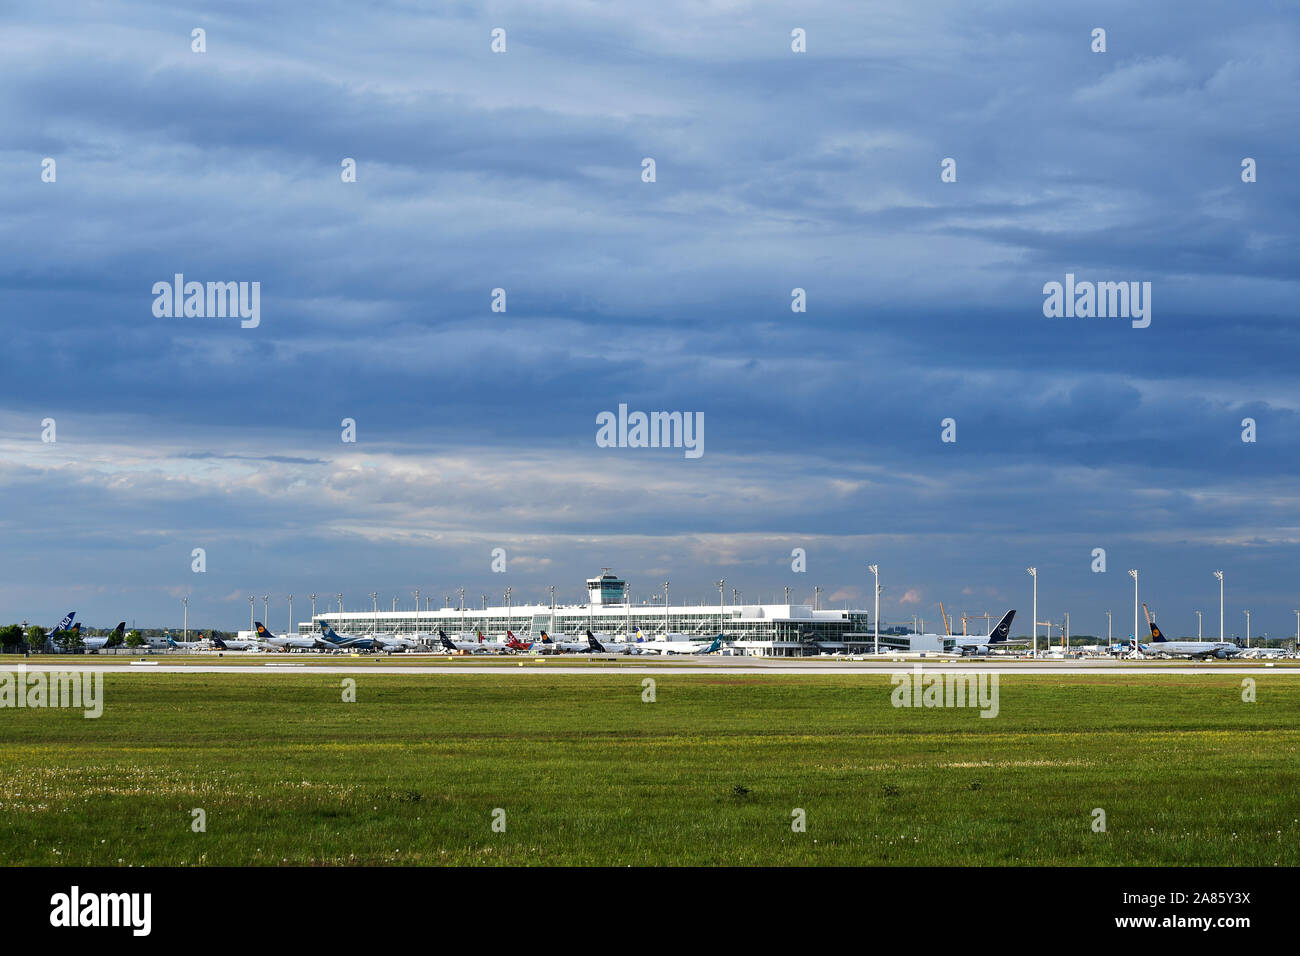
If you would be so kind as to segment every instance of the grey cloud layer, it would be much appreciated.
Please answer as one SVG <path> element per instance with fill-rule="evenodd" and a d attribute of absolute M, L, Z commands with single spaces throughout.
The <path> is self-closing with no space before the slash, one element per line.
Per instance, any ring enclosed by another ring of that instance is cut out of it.
<path fill-rule="evenodd" d="M 779 4 L 667 4 L 641 10 L 561 2 L 425 11 L 414 5 L 229 5 L 199 18 L 161 5 L 33 10 L 1 39 L 0 102 L 19 132 L 0 153 L 0 300 L 10 317 L 2 399 L 12 441 L 30 440 L 40 416 L 55 414 L 68 441 L 83 440 L 102 411 L 122 414 L 109 457 L 149 462 L 144 476 L 120 468 L 36 471 L 24 452 L 6 468 L 7 524 L 56 579 L 62 556 L 41 541 L 78 514 L 82 541 L 132 541 L 144 556 L 134 580 L 142 590 L 167 566 L 148 534 L 269 535 L 263 576 L 297 564 L 348 578 L 354 558 L 330 542 L 354 534 L 373 568 L 382 543 L 415 524 L 434 539 L 488 525 L 504 533 L 604 541 L 565 553 L 568 578 L 625 555 L 648 568 L 673 561 L 630 544 L 643 535 L 739 535 L 715 560 L 758 561 L 753 535 L 897 534 L 890 556 L 921 575 L 920 542 L 979 535 L 992 567 L 1056 548 L 1055 535 L 1259 542 L 1258 555 L 1285 545 L 1298 521 L 1283 484 L 1296 465 L 1296 136 L 1297 27 L 1285 6 L 1094 5 L 1078 16 L 1030 4 L 899 6 L 819 3 L 796 14 Z M 706 412 L 709 450 L 702 466 L 596 454 L 593 416 L 620 403 Z M 255 334 L 150 316 L 148 287 L 172 276 L 262 281 L 264 321 Z M 1040 286 L 1066 273 L 1155 283 L 1153 328 L 1042 319 Z M 397 460 L 473 462 L 440 483 L 387 462 L 375 473 L 342 465 L 337 422 L 346 415 Z M 838 550 L 826 583 L 857 580 L 860 554 Z M 1261 443 L 1243 447 L 1237 436 L 1243 416 L 1260 420 Z M 1260 161 L 1260 183 L 1240 184 L 1237 165 L 1246 154 Z M 959 445 L 939 446 L 938 420 L 959 418 Z M 1087 52 L 1091 27 L 1107 27 L 1110 53 Z M 810 53 L 789 54 L 790 27 L 808 29 Z M 487 51 L 492 26 L 509 29 L 509 54 Z M 487 312 L 489 289 L 508 289 L 508 315 Z M 358 159 L 360 182 L 338 183 L 341 157 Z M 189 29 L 207 28 L 209 53 L 189 53 Z M 58 184 L 38 182 L 44 155 L 59 159 Z M 810 313 L 789 313 L 792 287 L 808 289 Z M 938 161 L 957 158 L 959 183 L 939 183 Z M 659 182 L 639 182 L 641 157 L 657 158 Z M 182 464 L 225 464 L 195 478 Z M 781 562 L 760 566 L 774 588 Z"/>

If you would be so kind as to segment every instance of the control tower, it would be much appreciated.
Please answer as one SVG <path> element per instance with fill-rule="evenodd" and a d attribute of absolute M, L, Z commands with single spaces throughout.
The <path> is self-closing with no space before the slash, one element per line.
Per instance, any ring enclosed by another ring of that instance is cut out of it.
<path fill-rule="evenodd" d="M 602 568 L 600 576 L 587 579 L 586 583 L 591 605 L 620 605 L 624 603 L 625 599 L 624 595 L 625 581 L 613 574 L 609 568 Z"/>

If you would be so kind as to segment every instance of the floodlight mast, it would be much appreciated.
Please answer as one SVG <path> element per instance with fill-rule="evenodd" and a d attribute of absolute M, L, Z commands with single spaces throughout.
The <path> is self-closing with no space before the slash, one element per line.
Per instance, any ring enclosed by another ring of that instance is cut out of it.
<path fill-rule="evenodd" d="M 1037 571 L 1037 567 L 1030 567 L 1025 570 L 1033 578 L 1033 597 L 1032 612 L 1033 634 L 1033 649 L 1032 656 L 1036 657 L 1037 651 Z"/>
<path fill-rule="evenodd" d="M 1215 570 L 1213 573 L 1220 583 L 1220 628 L 1219 641 L 1223 643 L 1224 639 L 1224 574 L 1222 570 Z"/>
<path fill-rule="evenodd" d="M 879 583 L 879 569 L 878 564 L 872 564 L 868 566 L 873 575 L 874 585 L 873 642 L 874 646 L 873 653 L 879 654 L 879 598 L 881 591 Z M 1300 633 L 1300 625 L 1298 625 L 1298 633 Z"/>
<path fill-rule="evenodd" d="M 1135 648 L 1139 642 L 1138 601 L 1138 589 L 1139 571 L 1136 569 L 1129 569 L 1128 574 L 1134 579 L 1134 620 L 1133 639 Z"/>

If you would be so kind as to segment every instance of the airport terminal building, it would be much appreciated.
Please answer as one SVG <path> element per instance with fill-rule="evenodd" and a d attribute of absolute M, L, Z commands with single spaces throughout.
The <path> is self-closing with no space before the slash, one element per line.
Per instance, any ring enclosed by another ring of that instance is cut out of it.
<path fill-rule="evenodd" d="M 381 634 L 417 638 L 434 638 L 440 628 L 450 636 L 482 634 L 491 641 L 503 637 L 507 629 L 523 640 L 538 639 L 544 629 L 555 641 L 584 638 L 586 630 L 618 640 L 634 640 L 639 629 L 647 640 L 668 637 L 708 640 L 720 635 L 740 653 L 761 656 L 802 656 L 826 652 L 857 653 L 870 651 L 874 645 L 867 611 L 825 610 L 797 604 L 670 605 L 630 604 L 626 582 L 607 570 L 587 581 L 588 603 L 579 605 L 531 605 L 391 611 L 323 612 L 298 627 L 304 633 L 316 632 L 325 623 L 341 634 L 362 635 Z"/>

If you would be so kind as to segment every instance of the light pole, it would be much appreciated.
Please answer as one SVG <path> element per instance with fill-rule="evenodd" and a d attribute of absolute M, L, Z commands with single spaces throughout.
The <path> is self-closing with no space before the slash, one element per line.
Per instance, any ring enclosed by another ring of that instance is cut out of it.
<path fill-rule="evenodd" d="M 315 606 L 316 608 L 316 599 L 317 595 L 314 592 L 309 595 L 311 602 L 311 614 L 313 625 L 314 627 L 314 619 L 316 615 Z"/>
<path fill-rule="evenodd" d="M 1033 578 L 1033 611 L 1032 615 L 1033 631 L 1033 649 L 1032 656 L 1036 657 L 1037 647 L 1037 628 L 1038 624 L 1037 619 L 1037 567 L 1030 567 L 1026 569 L 1028 574 Z"/>
<path fill-rule="evenodd" d="M 269 593 L 264 596 L 264 621 L 269 622 Z"/>
<path fill-rule="evenodd" d="M 463 640 L 465 637 L 465 615 L 464 596 L 465 590 L 464 585 L 458 588 L 461 619 L 461 627 L 460 632 Z"/>
<path fill-rule="evenodd" d="M 1202 612 L 1199 610 L 1195 611 L 1198 621 L 1198 641 L 1203 641 L 1202 632 Z"/>
<path fill-rule="evenodd" d="M 1139 571 L 1136 569 L 1129 569 L 1128 574 L 1134 579 L 1134 620 L 1133 639 L 1135 650 L 1139 641 L 1138 636 L 1139 632 L 1138 617 L 1138 585 Z"/>
<path fill-rule="evenodd" d="M 1251 620 L 1251 611 L 1245 608 L 1244 612 L 1246 620 L 1246 645 L 1249 649 L 1250 645 L 1251 630 L 1250 628 Z"/>
<path fill-rule="evenodd" d="M 738 606 L 739 594 L 738 589 L 733 587 L 733 606 Z"/>
<path fill-rule="evenodd" d="M 1108 609 L 1106 613 L 1108 621 L 1108 650 L 1112 643 L 1112 612 Z"/>
<path fill-rule="evenodd" d="M 630 584 L 624 581 L 623 592 L 625 607 L 625 642 L 631 643 L 630 616 L 630 610 L 631 606 L 630 597 Z"/>
<path fill-rule="evenodd" d="M 669 613 L 669 603 L 670 605 L 669 588 L 670 583 L 667 579 L 664 583 L 665 617 L 665 639 L 667 639 L 670 632 Z"/>
<path fill-rule="evenodd" d="M 550 627 L 553 634 L 555 631 L 555 586 L 547 586 L 550 593 L 551 613 L 551 622 Z"/>
<path fill-rule="evenodd" d="M 248 599 L 250 606 L 250 633 L 254 632 L 254 623 L 253 619 L 255 613 L 254 609 L 255 603 L 255 595 L 250 595 Z"/>
<path fill-rule="evenodd" d="M 1212 573 L 1219 580 L 1220 586 L 1220 632 L 1219 641 L 1224 642 L 1224 575 L 1222 570 L 1216 570 Z"/>
<path fill-rule="evenodd" d="M 719 588 L 719 613 L 720 633 L 724 633 L 725 623 L 724 597 L 725 587 L 725 577 L 714 583 Z M 1298 616 L 1298 622 L 1300 622 L 1300 616 Z"/>
<path fill-rule="evenodd" d="M 512 592 L 510 587 L 505 587 L 504 594 L 507 610 L 507 632 L 511 629 L 512 624 L 511 617 L 511 594 Z"/>
<path fill-rule="evenodd" d="M 875 595 L 874 604 L 873 622 L 874 632 L 874 649 L 873 653 L 879 654 L 879 597 L 880 593 L 879 578 L 879 570 L 877 564 L 870 564 L 869 569 L 873 574 L 874 583 L 873 590 Z"/>
<path fill-rule="evenodd" d="M 336 596 L 337 597 L 338 609 L 340 616 L 343 612 L 343 596 L 342 592 L 338 592 Z"/>
<path fill-rule="evenodd" d="M 183 633 L 183 641 L 188 642 L 188 598 L 186 597 L 182 599 L 183 607 Z"/>
<path fill-rule="evenodd" d="M 1298 609 L 1293 611 L 1297 616 L 1297 632 L 1296 645 L 1299 650 L 1300 648 L 1300 609 Z"/>
<path fill-rule="evenodd" d="M 814 591 L 814 610 L 819 610 L 819 597 L 822 590 L 821 586 L 815 586 Z"/>
<path fill-rule="evenodd" d="M 785 595 L 785 604 L 788 606 L 790 602 L 790 587 L 786 585 L 784 589 Z"/>
<path fill-rule="evenodd" d="M 372 626 L 372 636 L 377 633 L 378 622 L 377 599 L 377 592 L 371 592 L 374 618 Z"/>
<path fill-rule="evenodd" d="M 419 615 L 420 607 L 420 601 L 419 597 L 421 589 L 417 588 L 412 592 L 415 600 L 415 632 L 418 636 L 420 632 L 420 619 Z"/>
<path fill-rule="evenodd" d="M 1063 632 L 1063 653 L 1068 651 L 1070 640 L 1069 612 L 1067 610 L 1064 614 L 1065 622 Z"/>
<path fill-rule="evenodd" d="M 290 626 L 288 630 L 289 633 L 296 633 L 294 622 L 292 606 L 293 608 L 293 593 L 287 594 L 290 623 Z"/>

